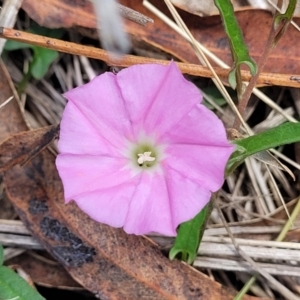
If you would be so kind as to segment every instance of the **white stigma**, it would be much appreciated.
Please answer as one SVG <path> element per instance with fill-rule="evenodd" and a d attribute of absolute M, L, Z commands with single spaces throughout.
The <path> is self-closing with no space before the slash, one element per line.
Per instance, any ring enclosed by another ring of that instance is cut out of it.
<path fill-rule="evenodd" d="M 155 160 L 155 157 L 151 157 L 150 154 L 151 156 L 151 152 L 145 152 L 142 154 L 138 154 L 139 158 L 138 159 L 138 164 L 141 165 L 145 162 L 151 162 Z"/>

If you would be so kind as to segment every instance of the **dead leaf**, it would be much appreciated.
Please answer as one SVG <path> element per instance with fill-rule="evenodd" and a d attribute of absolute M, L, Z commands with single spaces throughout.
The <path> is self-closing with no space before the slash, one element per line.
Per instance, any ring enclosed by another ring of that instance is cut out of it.
<path fill-rule="evenodd" d="M 24 271 L 30 276 L 34 283 L 41 286 L 57 288 L 71 290 L 82 290 L 83 288 L 69 276 L 69 274 L 56 262 L 49 262 L 49 260 L 43 259 L 39 259 L 27 253 L 24 253 L 7 261 L 6 265 L 16 264 L 21 266 Z"/>
<path fill-rule="evenodd" d="M 16 217 L 16 214 L 14 208 L 12 204 L 7 197 L 5 193 L 5 192 L 2 191 L 3 184 L 1 182 L 0 187 L 0 208 L 1 206 L 0 215 L 0 219 L 11 219 Z"/>
<path fill-rule="evenodd" d="M 192 47 L 178 34 L 171 29 L 164 23 L 146 9 L 142 4 L 142 0 L 121 0 L 120 4 L 136 10 L 148 16 L 154 20 L 154 24 L 148 24 L 144 27 L 130 21 L 126 21 L 126 29 L 132 37 L 134 44 L 141 46 L 151 46 L 170 54 L 174 57 L 184 62 L 199 63 Z M 79 26 L 90 28 L 96 28 L 96 21 L 89 1 L 77 1 L 76 3 L 65 0 L 46 0 L 42 1 L 24 0 L 22 7 L 28 14 L 33 19 L 41 25 L 51 28 Z M 225 61 L 230 66 L 232 62 L 228 41 L 219 16 L 206 17 L 202 18 L 184 11 L 180 11 L 183 19 L 197 40 L 215 54 Z M 265 66 L 264 72 L 275 73 L 300 74 L 300 59 L 298 53 L 300 46 L 299 32 L 293 27 L 289 25 L 288 29 L 274 50 L 269 57 Z M 248 10 L 235 13 L 239 23 L 244 34 L 245 40 L 249 47 L 251 56 L 257 61 L 259 59 L 264 47 L 270 28 L 273 18 L 271 13 L 263 10 Z M 170 15 L 163 1 L 157 0 L 150 1 L 163 12 L 170 16 Z M 256 30 L 258 25 L 260 30 Z"/>
<path fill-rule="evenodd" d="M 179 8 L 188 12 L 194 14 L 201 16 L 205 16 L 205 15 L 209 16 L 218 14 L 219 12 L 218 10 L 214 4 L 214 0 L 184 0 L 171 0 L 172 3 Z M 231 0 L 232 4 L 235 10 L 236 10 L 243 5 L 241 4 L 243 4 L 241 0 Z"/>
<path fill-rule="evenodd" d="M 35 130 L 22 132 L 11 136 L 0 145 L 0 172 L 4 172 L 13 166 L 17 164 L 25 164 L 40 152 L 53 142 L 54 139 L 58 137 L 59 128 L 58 124 L 46 127 L 40 128 Z"/>
<path fill-rule="evenodd" d="M 171 0 L 174 6 L 186 11 L 200 16 L 217 14 L 218 10 L 214 4 L 214 0 L 207 0 L 203 1 L 195 0 Z"/>
<path fill-rule="evenodd" d="M 55 157 L 46 149 L 39 154 L 31 161 L 23 167 L 17 165 L 5 172 L 4 181 L 7 193 L 20 217 L 32 234 L 54 258 L 58 260 L 78 283 L 103 299 L 201 299 L 232 299 L 236 292 L 219 284 L 191 267 L 179 261 L 171 261 L 162 255 L 157 246 L 149 240 L 143 237 L 132 235 L 128 235 L 121 229 L 116 229 L 92 220 L 78 208 L 74 202 L 67 205 L 64 204 L 63 193 L 63 188 L 55 167 Z M 0 112 L 0 128 L 5 128 L 0 135 L 0 143 L 10 134 L 20 131 L 24 131 L 25 124 L 17 107 L 9 104 Z M 7 99 L 12 87 L 11 81 L 2 63 L 0 63 L 0 85 L 1 89 L 0 104 Z M 19 115 L 19 119 L 14 119 L 10 117 Z M 244 299 L 256 299 L 256 298 L 248 296 Z"/>

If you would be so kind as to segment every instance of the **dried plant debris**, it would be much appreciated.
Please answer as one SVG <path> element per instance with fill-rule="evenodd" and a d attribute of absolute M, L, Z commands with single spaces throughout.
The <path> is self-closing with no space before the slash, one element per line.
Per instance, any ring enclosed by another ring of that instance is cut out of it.
<path fill-rule="evenodd" d="M 93 222 L 73 205 L 64 205 L 62 187 L 54 167 L 54 151 L 44 150 L 57 137 L 58 127 L 66 101 L 62 94 L 75 87 L 83 84 L 111 68 L 102 63 L 88 58 L 62 54 L 52 63 L 41 80 L 29 79 L 19 100 L 13 88 L 11 77 L 17 87 L 23 79 L 27 67 L 33 53 L 25 49 L 8 53 L 5 62 L 10 74 L 2 66 L 0 75 L 1 103 L 10 100 L 0 108 L 0 162 L 9 199 L 4 192 L 4 183 L 0 182 L 0 243 L 5 246 L 4 257 L 8 263 L 18 262 L 37 284 L 65 289 L 88 290 L 102 298 L 114 295 L 120 299 L 131 293 L 133 300 L 140 291 L 145 298 L 168 299 L 174 295 L 183 299 L 233 299 L 237 292 L 251 277 L 254 272 L 253 265 L 242 258 L 232 242 L 232 235 L 239 247 L 263 272 L 267 272 L 298 297 L 300 293 L 300 263 L 299 259 L 300 225 L 299 215 L 289 227 L 282 241 L 280 237 L 285 224 L 299 202 L 299 178 L 300 172 L 299 143 L 283 147 L 271 152 L 280 162 L 263 153 L 259 156 L 260 160 L 250 159 L 228 177 L 216 200 L 226 219 L 231 236 L 226 229 L 217 210 L 213 208 L 193 268 L 178 262 L 170 262 L 164 255 L 172 246 L 174 239 L 155 235 L 144 237 L 127 236 L 123 231 Z M 128 33 L 133 37 L 133 52 L 138 53 L 141 49 L 135 49 L 135 45 L 152 45 L 144 49 L 149 56 L 156 55 L 151 49 L 160 50 L 160 58 L 170 59 L 170 55 L 182 61 L 199 63 L 189 44 L 143 7 L 140 1 L 124 1 L 120 4 L 129 5 L 155 21 L 145 27 L 125 20 Z M 299 120 L 299 107 L 297 89 L 291 91 L 275 87 L 266 87 L 262 90 L 282 111 L 275 109 L 253 98 L 246 117 L 247 125 L 255 132 L 264 131 L 285 122 L 287 118 Z M 210 48 L 230 62 L 229 54 L 218 16 L 202 19 L 186 12 L 182 15 L 195 36 Z M 298 32 L 289 28 L 288 35 L 269 62 L 266 70 L 275 73 L 292 73 L 295 79 L 299 74 L 299 59 L 291 51 L 297 48 Z M 253 40 L 258 41 L 257 35 L 264 34 L 245 24 L 260 19 L 266 20 L 267 27 L 271 19 L 270 14 L 261 11 L 254 15 L 247 9 L 237 14 L 248 41 Z M 251 288 L 248 299 L 266 298 L 284 299 L 265 279 L 258 277 L 256 282 Z M 232 113 L 224 101 L 220 102 L 211 95 L 212 103 L 222 120 L 233 121 Z M 201 15 L 212 14 L 209 10 L 194 7 L 193 1 L 171 1 L 183 9 Z M 41 22 L 47 22 L 46 15 L 54 12 L 58 1 L 45 1 L 43 13 L 34 18 Z M 77 22 L 86 22 L 85 27 L 95 27 L 95 22 L 84 6 L 77 17 Z M 63 39 L 77 40 L 98 46 L 97 42 L 80 35 L 76 29 L 71 34 L 67 32 Z M 28 16 L 20 14 L 17 24 L 18 29 L 28 31 Z M 212 87 L 209 79 L 193 78 L 199 87 Z M 28 6 L 42 5 L 37 1 L 23 1 L 23 7 L 29 12 Z M 254 43 L 250 52 L 258 57 L 262 46 Z M 57 17 L 60 23 L 63 19 L 61 14 L 71 10 L 67 4 Z M 296 182 L 283 169 L 282 163 L 295 175 Z M 23 222 L 16 220 L 16 213 L 11 204 L 12 202 Z M 64 266 L 75 282 L 58 266 Z M 162 2 L 153 0 L 165 12 Z M 41 249 L 46 249 L 54 258 L 44 252 L 41 256 Z M 49 271 L 58 271 L 49 279 Z M 26 131 L 30 127 L 38 130 Z M 265 166 L 267 160 L 272 167 Z M 86 18 L 78 17 L 86 13 Z M 33 256 L 39 263 L 32 261 Z"/>

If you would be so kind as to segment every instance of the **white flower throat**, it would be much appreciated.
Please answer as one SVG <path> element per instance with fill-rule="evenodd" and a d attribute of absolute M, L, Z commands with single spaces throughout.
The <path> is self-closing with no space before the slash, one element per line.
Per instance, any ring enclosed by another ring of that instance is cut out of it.
<path fill-rule="evenodd" d="M 163 147 L 156 144 L 154 139 L 142 137 L 137 142 L 131 143 L 127 146 L 128 152 L 124 155 L 129 158 L 130 163 L 136 171 L 146 170 L 150 171 L 156 170 L 159 166 L 159 164 L 163 155 Z"/>

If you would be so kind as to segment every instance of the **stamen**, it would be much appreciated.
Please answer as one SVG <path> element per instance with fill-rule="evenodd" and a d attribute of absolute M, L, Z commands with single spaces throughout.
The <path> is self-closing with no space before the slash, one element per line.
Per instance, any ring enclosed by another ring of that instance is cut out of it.
<path fill-rule="evenodd" d="M 155 157 L 151 157 L 150 154 L 151 156 L 151 152 L 145 152 L 142 154 L 138 154 L 139 158 L 138 159 L 138 164 L 141 165 L 145 162 L 151 162 L 155 160 Z"/>

